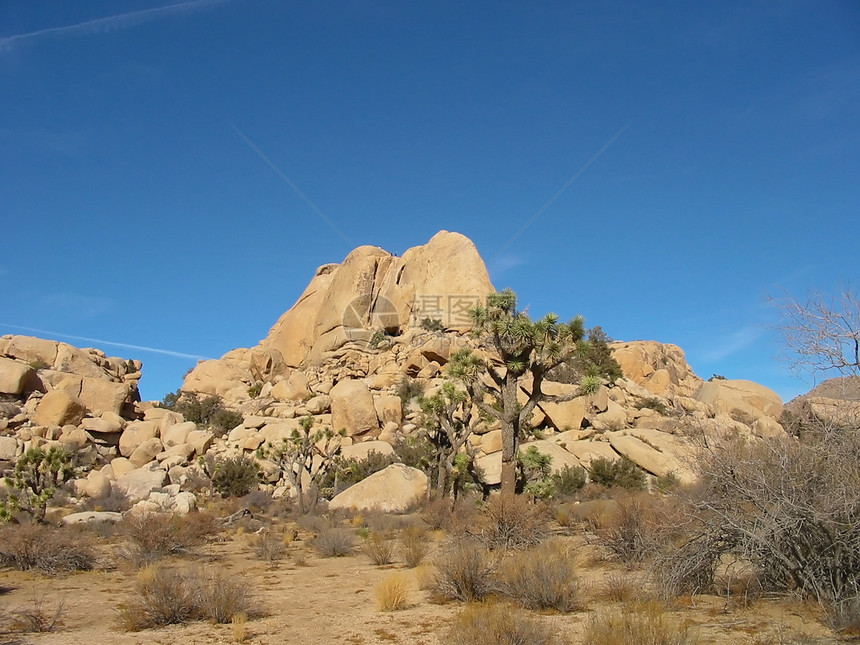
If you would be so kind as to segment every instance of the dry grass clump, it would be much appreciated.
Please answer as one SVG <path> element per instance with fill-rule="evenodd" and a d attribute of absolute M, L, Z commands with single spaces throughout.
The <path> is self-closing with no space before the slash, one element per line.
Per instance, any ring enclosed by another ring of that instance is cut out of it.
<path fill-rule="evenodd" d="M 410 526 L 401 530 L 399 537 L 399 554 L 408 568 L 415 568 L 421 564 L 429 552 L 428 536 L 426 531 L 422 527 Z"/>
<path fill-rule="evenodd" d="M 394 573 L 389 575 L 374 587 L 374 593 L 379 611 L 398 611 L 407 608 L 408 604 L 408 597 L 409 585 L 406 576 L 402 573 Z"/>
<path fill-rule="evenodd" d="M 188 554 L 196 547 L 204 543 L 222 528 L 216 517 L 206 513 L 198 512 L 182 516 L 178 515 L 157 513 L 130 515 L 123 520 L 121 530 L 129 544 L 121 552 L 121 556 L 136 566 L 144 566 L 166 557 Z"/>
<path fill-rule="evenodd" d="M 316 537 L 313 541 L 313 545 L 322 557 L 342 557 L 351 553 L 355 545 L 355 540 L 353 532 L 349 529 L 333 528 L 324 528 Z"/>
<path fill-rule="evenodd" d="M 125 631 L 133 631 L 202 619 L 218 623 L 229 623 L 239 614 L 247 615 L 251 608 L 252 600 L 247 581 L 217 571 L 194 571 L 185 573 L 173 568 L 162 566 L 153 566 L 141 570 L 138 576 L 134 598 L 120 608 L 120 624 Z"/>
<path fill-rule="evenodd" d="M 395 544 L 386 534 L 376 531 L 371 532 L 363 544 L 363 549 L 374 564 L 378 566 L 391 564 L 394 560 Z"/>
<path fill-rule="evenodd" d="M 600 597 L 611 602 L 629 602 L 641 596 L 642 586 L 641 582 L 629 574 L 618 572 L 605 575 Z"/>
<path fill-rule="evenodd" d="M 494 576 L 496 569 L 496 559 L 483 547 L 473 542 L 460 542 L 450 548 L 436 560 L 436 570 L 432 588 L 435 594 L 446 599 L 470 602 L 482 600 L 498 589 Z"/>
<path fill-rule="evenodd" d="M 531 502 L 522 495 L 497 495 L 491 497 L 471 525 L 464 527 L 467 533 L 485 544 L 490 548 L 513 549 L 526 548 L 540 543 L 547 536 L 549 516 L 545 507 Z"/>
<path fill-rule="evenodd" d="M 549 626 L 543 623 L 541 619 L 513 606 L 494 603 L 476 603 L 468 605 L 459 613 L 449 631 L 445 642 L 451 645 L 561 645 L 562 641 Z M 613 645 L 617 645 L 625 641 L 619 641 Z"/>
<path fill-rule="evenodd" d="M 639 645 L 694 645 L 697 641 L 686 628 L 678 625 L 668 618 L 661 603 L 653 601 L 627 605 L 620 609 L 604 610 L 594 615 L 587 626 L 584 640 L 591 645 L 618 645 L 622 643 L 635 643 Z"/>
<path fill-rule="evenodd" d="M 25 524 L 5 527 L 0 532 L 0 565 L 8 566 L 21 571 L 35 570 L 48 575 L 58 575 L 75 571 L 91 570 L 94 566 L 96 557 L 88 539 L 79 532 L 33 524 Z"/>
<path fill-rule="evenodd" d="M 558 542 L 553 542 L 538 547 L 532 550 L 520 553 L 506 561 L 500 572 L 500 589 L 505 595 L 529 609 L 550 610 L 569 612 L 582 608 L 581 591 L 574 565 L 574 559 L 568 549 Z"/>

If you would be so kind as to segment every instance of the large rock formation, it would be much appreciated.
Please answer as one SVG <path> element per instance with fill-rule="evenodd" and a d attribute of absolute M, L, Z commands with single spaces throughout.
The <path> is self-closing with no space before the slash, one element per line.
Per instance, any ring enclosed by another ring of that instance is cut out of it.
<path fill-rule="evenodd" d="M 242 399 L 244 390 L 257 381 L 272 381 L 287 376 L 292 369 L 322 364 L 340 358 L 344 348 L 363 348 L 381 336 L 398 337 L 418 327 L 424 318 L 439 320 L 449 330 L 463 332 L 470 329 L 469 310 L 483 301 L 494 289 L 483 261 L 473 243 L 462 234 L 440 231 L 425 245 L 408 249 L 401 258 L 374 246 L 362 246 L 351 252 L 341 264 L 328 264 L 319 268 L 301 297 L 274 325 L 265 339 L 256 348 L 234 350 L 218 360 L 202 362 L 186 378 L 183 390 Z"/>

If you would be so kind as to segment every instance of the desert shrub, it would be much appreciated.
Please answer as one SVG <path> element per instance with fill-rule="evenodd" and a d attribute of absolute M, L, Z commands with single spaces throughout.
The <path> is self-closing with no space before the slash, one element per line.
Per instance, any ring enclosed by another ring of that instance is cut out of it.
<path fill-rule="evenodd" d="M 330 498 L 362 480 L 396 462 L 397 458 L 392 454 L 385 455 L 375 451 L 370 451 L 364 459 L 348 458 L 338 456 L 333 459 L 331 466 L 320 481 L 319 488 L 325 497 Z"/>
<path fill-rule="evenodd" d="M 259 467 L 254 460 L 243 455 L 216 461 L 212 478 L 213 487 L 224 497 L 241 497 L 247 495 L 258 487 L 260 471 Z"/>
<path fill-rule="evenodd" d="M 524 548 L 538 544 L 546 535 L 548 528 L 548 513 L 546 508 L 531 502 L 522 496 L 502 494 L 490 497 L 471 525 L 464 527 L 467 532 L 490 548 L 515 549 Z"/>
<path fill-rule="evenodd" d="M 420 527 L 410 526 L 401 530 L 399 537 L 399 553 L 407 567 L 414 568 L 420 565 L 426 556 L 429 550 L 429 546 L 426 531 Z"/>
<path fill-rule="evenodd" d="M 420 325 L 421 329 L 431 332 L 445 331 L 445 325 L 441 319 L 435 319 L 427 317 L 421 320 Z"/>
<path fill-rule="evenodd" d="M 121 627 L 127 631 L 136 631 L 171 624 L 179 624 L 194 620 L 203 619 L 218 623 L 228 623 L 236 615 L 249 613 L 252 603 L 248 581 L 216 570 L 192 570 L 184 573 L 174 568 L 162 566 L 156 566 L 143 569 L 139 572 L 135 587 L 135 595 L 118 609 Z"/>
<path fill-rule="evenodd" d="M 425 382 L 407 377 L 402 380 L 398 385 L 395 392 L 397 396 L 399 396 L 404 404 L 420 396 L 426 388 Z"/>
<path fill-rule="evenodd" d="M 326 528 L 319 532 L 313 542 L 314 547 L 322 557 L 342 557 L 351 553 L 355 544 L 354 536 L 351 530 L 336 528 Z"/>
<path fill-rule="evenodd" d="M 284 536 L 272 531 L 264 531 L 260 534 L 253 537 L 251 544 L 252 550 L 256 558 L 271 564 L 283 558 L 285 553 L 286 548 L 284 540 Z"/>
<path fill-rule="evenodd" d="M 596 530 L 604 545 L 625 564 L 638 564 L 651 555 L 655 554 L 661 542 L 659 535 L 661 524 L 656 512 L 655 503 L 649 495 L 643 493 L 639 495 L 630 494 L 617 497 L 614 509 L 604 521 L 603 525 Z"/>
<path fill-rule="evenodd" d="M 394 573 L 389 575 L 377 584 L 374 589 L 374 593 L 379 611 L 398 611 L 404 609 L 408 606 L 408 594 L 409 586 L 406 577 L 401 573 Z"/>
<path fill-rule="evenodd" d="M 529 609 L 546 610 L 550 609 L 562 612 L 574 611 L 582 606 L 581 594 L 571 554 L 560 543 L 548 543 L 531 550 L 519 553 L 506 561 L 500 572 L 500 588 L 505 595 Z"/>
<path fill-rule="evenodd" d="M 660 399 L 656 397 L 646 397 L 637 402 L 635 406 L 638 409 L 648 409 L 656 411 L 661 415 L 666 416 L 669 411 L 665 403 Z"/>
<path fill-rule="evenodd" d="M 183 516 L 170 514 L 132 514 L 124 519 L 121 526 L 121 531 L 128 543 L 121 553 L 130 562 L 137 566 L 143 566 L 165 557 L 188 554 L 196 547 L 206 542 L 208 538 L 221 529 L 216 518 L 206 513 L 199 512 Z"/>
<path fill-rule="evenodd" d="M 556 498 L 568 498 L 574 495 L 585 486 L 587 479 L 585 470 L 582 467 L 569 465 L 558 472 L 551 475 L 551 479 L 555 493 Z"/>
<path fill-rule="evenodd" d="M 135 587 L 135 597 L 119 607 L 119 617 L 122 628 L 127 631 L 136 631 L 171 624 L 179 624 L 192 619 L 196 612 L 194 591 L 180 572 L 172 568 L 159 566 L 144 569 L 139 572 Z"/>
<path fill-rule="evenodd" d="M 376 531 L 370 533 L 362 546 L 364 551 L 375 565 L 381 566 L 391 564 L 394 559 L 395 546 L 393 541 L 383 533 Z"/>
<path fill-rule="evenodd" d="M 217 569 L 212 569 L 186 575 L 185 581 L 194 591 L 196 611 L 201 618 L 219 624 L 229 623 L 236 614 L 247 614 L 251 609 L 251 596 L 248 581 Z"/>
<path fill-rule="evenodd" d="M 86 498 L 78 507 L 84 511 L 117 512 L 121 513 L 131 509 L 131 503 L 126 495 L 122 492 L 118 490 L 111 490 L 110 494 L 105 497 L 97 498 Z"/>
<path fill-rule="evenodd" d="M 55 575 L 77 571 L 91 570 L 96 562 L 95 553 L 87 539 L 79 533 L 63 529 L 58 529 L 42 525 L 26 524 L 6 527 L 0 532 L 0 564 L 20 570 L 35 570 L 48 575 Z"/>
<path fill-rule="evenodd" d="M 209 396 L 201 400 L 196 393 L 178 391 L 164 397 L 161 406 L 179 412 L 187 420 L 210 428 L 216 436 L 222 436 L 227 432 L 243 422 L 241 413 L 225 408 L 221 399 L 216 396 Z"/>
<path fill-rule="evenodd" d="M 32 598 L 27 604 L 17 606 L 11 609 L 4 622 L 4 616 L 0 613 L 0 640 L 5 636 L 4 631 L 18 633 L 40 633 L 53 632 L 62 622 L 62 617 L 65 611 L 65 605 L 62 599 L 51 608 L 46 601 L 46 595 L 39 592 L 34 586 Z M 7 629 L 3 630 L 2 622 L 7 623 Z M 8 641 L 9 645 L 19 642 L 17 641 Z"/>
<path fill-rule="evenodd" d="M 643 490 L 646 484 L 646 475 L 635 463 L 626 458 L 612 460 L 601 457 L 591 461 L 589 468 L 589 477 L 592 483 L 598 484 L 608 488 L 617 487 L 633 490 Z"/>
<path fill-rule="evenodd" d="M 630 574 L 619 572 L 613 572 L 605 576 L 602 588 L 602 597 L 611 602 L 629 602 L 642 595 L 642 581 L 633 578 Z"/>
<path fill-rule="evenodd" d="M 22 511 L 28 514 L 38 522 L 44 521 L 48 502 L 53 498 L 59 487 L 75 475 L 72 458 L 63 448 L 52 446 L 46 450 L 41 447 L 30 447 L 18 458 L 11 476 L 5 477 L 4 482 L 8 490 L 5 499 L 0 500 L 0 521 L 14 522 L 16 512 Z"/>
<path fill-rule="evenodd" d="M 437 558 L 432 590 L 438 595 L 447 599 L 469 602 L 482 600 L 498 589 L 494 576 L 496 569 L 496 560 L 484 547 L 471 541 L 463 541 L 453 545 Z"/>
<path fill-rule="evenodd" d="M 635 643 L 639 645 L 691 645 L 696 642 L 687 629 L 676 624 L 668 618 L 662 606 L 655 602 L 634 603 L 621 609 L 603 610 L 594 615 L 586 627 L 585 640 L 590 645 L 617 645 L 621 643 Z"/>
<path fill-rule="evenodd" d="M 435 470 L 437 457 L 435 448 L 429 440 L 424 434 L 420 434 L 398 439 L 394 446 L 395 454 L 398 462 L 422 471 L 432 479 Z"/>
<path fill-rule="evenodd" d="M 466 606 L 456 617 L 448 633 L 446 643 L 453 645 L 558 645 L 562 642 L 552 629 L 538 618 L 522 610 L 501 603 L 475 603 Z"/>
<path fill-rule="evenodd" d="M 729 555 L 748 562 L 764 573 L 766 587 L 796 591 L 813 597 L 823 604 L 835 607 L 860 595 L 860 466 L 860 428 L 820 424 L 817 430 L 800 439 L 778 437 L 751 444 L 735 440 L 713 441 L 702 449 L 697 460 L 699 485 L 688 493 L 683 511 L 689 518 L 690 535 L 681 547 L 664 556 L 661 569 L 666 587 L 686 590 L 692 585 L 712 580 L 714 564 Z"/>
<path fill-rule="evenodd" d="M 534 446 L 530 446 L 524 451 L 520 451 L 518 455 L 518 481 L 517 490 L 529 495 L 535 499 L 549 499 L 555 496 L 555 489 L 551 474 L 551 468 L 552 456 L 542 453 Z"/>
<path fill-rule="evenodd" d="M 454 501 L 447 497 L 434 498 L 426 502 L 421 511 L 421 519 L 432 529 L 450 529 L 453 525 L 455 521 L 454 506 Z"/>
<path fill-rule="evenodd" d="M 550 370 L 547 374 L 547 380 L 575 385 L 580 384 L 584 377 L 590 377 L 611 382 L 623 377 L 623 373 L 618 363 L 612 356 L 609 344 L 612 340 L 598 325 L 587 331 L 587 342 L 582 343 L 581 349 L 565 361 Z"/>

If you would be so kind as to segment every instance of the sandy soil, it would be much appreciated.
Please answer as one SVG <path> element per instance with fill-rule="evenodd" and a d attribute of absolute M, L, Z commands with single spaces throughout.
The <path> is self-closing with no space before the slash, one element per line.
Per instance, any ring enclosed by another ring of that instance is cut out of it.
<path fill-rule="evenodd" d="M 320 558 L 305 540 L 289 544 L 287 557 L 274 568 L 254 558 L 248 535 L 232 535 L 201 550 L 196 558 L 177 561 L 178 565 L 217 567 L 248 580 L 263 615 L 247 621 L 247 642 L 262 645 L 293 643 L 313 644 L 348 643 L 364 645 L 383 644 L 435 645 L 446 642 L 446 632 L 461 606 L 457 603 L 437 604 L 416 582 L 421 570 L 408 570 L 402 565 L 374 566 L 360 550 L 343 558 Z M 102 643 L 195 644 L 232 643 L 234 639 L 232 626 L 196 622 L 133 633 L 121 631 L 117 608 L 131 596 L 136 573 L 121 562 L 115 567 L 54 579 L 30 572 L 2 571 L 0 581 L 6 592 L 0 595 L 0 612 L 33 605 L 34 596 L 42 599 L 46 614 L 63 601 L 62 624 L 52 633 L 0 635 L 0 643 L 8 642 L 97 645 Z M 677 620 L 694 626 L 702 644 L 715 643 L 737 645 L 749 643 L 774 644 L 800 642 L 801 636 L 812 637 L 814 643 L 837 642 L 816 619 L 816 607 L 784 599 L 760 600 L 746 606 L 740 598 L 700 596 L 684 600 L 672 614 Z M 567 538 L 575 542 L 587 601 L 585 610 L 567 615 L 545 615 L 540 618 L 577 643 L 592 613 L 613 604 L 602 598 L 606 575 L 615 571 L 631 575 L 577 538 Z M 374 586 L 394 571 L 404 571 L 414 581 L 408 609 L 396 612 L 378 611 L 373 592 Z M 105 547 L 105 562 L 111 562 L 112 547 Z"/>

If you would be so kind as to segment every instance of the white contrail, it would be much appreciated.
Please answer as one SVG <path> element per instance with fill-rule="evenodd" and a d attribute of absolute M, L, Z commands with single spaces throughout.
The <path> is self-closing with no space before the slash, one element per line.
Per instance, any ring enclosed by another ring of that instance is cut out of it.
<path fill-rule="evenodd" d="M 186 358 L 198 360 L 212 360 L 210 357 L 200 356 L 163 349 L 105 340 L 68 334 L 52 331 L 4 323 L 0 323 L 0 327 L 7 327 L 50 336 L 80 340 L 100 344 L 153 353 L 182 358 Z"/>
<path fill-rule="evenodd" d="M 71 25 L 52 27 L 21 34 L 0 38 L 0 52 L 10 50 L 17 45 L 27 41 L 45 36 L 54 36 L 84 33 L 104 32 L 149 20 L 165 15 L 204 6 L 223 3 L 230 0 L 190 0 L 175 4 L 94 19 Z"/>
<path fill-rule="evenodd" d="M 492 262 L 520 236 L 550 205 L 605 151 L 609 148 L 616 139 L 629 127 L 629 122 L 617 132 L 565 183 L 542 208 L 537 211 L 526 223 L 489 261 Z"/>

